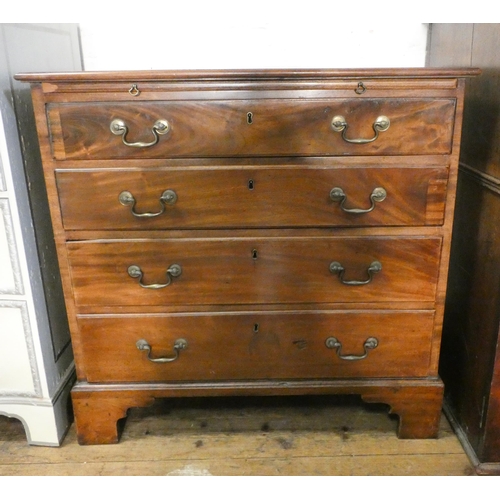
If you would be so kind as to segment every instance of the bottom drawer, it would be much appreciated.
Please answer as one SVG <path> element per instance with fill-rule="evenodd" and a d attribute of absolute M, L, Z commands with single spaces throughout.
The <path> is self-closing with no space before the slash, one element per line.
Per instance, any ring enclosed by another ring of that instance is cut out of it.
<path fill-rule="evenodd" d="M 259 312 L 195 314 L 84 316 L 79 317 L 83 366 L 82 370 L 89 382 L 144 382 L 208 380 L 279 379 L 383 377 L 423 377 L 428 375 L 434 316 L 433 311 L 408 311 L 404 312 L 384 311 L 294 311 L 290 312 Z"/>

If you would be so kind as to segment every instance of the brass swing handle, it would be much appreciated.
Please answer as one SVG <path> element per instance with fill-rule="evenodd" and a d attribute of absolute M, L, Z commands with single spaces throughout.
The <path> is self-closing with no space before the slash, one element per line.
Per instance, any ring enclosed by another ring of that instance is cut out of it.
<path fill-rule="evenodd" d="M 173 347 L 175 354 L 173 357 L 153 358 L 151 356 L 151 347 L 147 341 L 143 339 L 137 341 L 136 346 L 138 350 L 147 352 L 147 359 L 152 362 L 157 363 L 165 363 L 172 362 L 178 359 L 180 351 L 186 349 L 188 345 L 187 340 L 180 338 L 175 341 Z"/>
<path fill-rule="evenodd" d="M 153 213 L 147 212 L 143 213 L 139 213 L 135 211 L 136 200 L 134 196 L 128 191 L 124 191 L 120 193 L 119 197 L 119 201 L 122 205 L 126 206 L 130 206 L 130 210 L 132 214 L 136 217 L 141 218 L 149 218 L 156 217 L 162 215 L 165 211 L 167 205 L 171 205 L 175 204 L 177 200 L 177 196 L 175 191 L 169 189 L 164 191 L 161 196 L 159 200 L 161 205 L 161 211 Z"/>
<path fill-rule="evenodd" d="M 329 337 L 325 342 L 327 348 L 332 349 L 336 349 L 337 356 L 341 359 L 348 361 L 355 361 L 365 359 L 368 355 L 369 350 L 375 349 L 378 345 L 378 339 L 374 337 L 371 337 L 366 340 L 363 345 L 364 351 L 363 355 L 345 355 L 341 354 L 342 347 L 342 343 L 334 337 Z"/>
<path fill-rule="evenodd" d="M 182 271 L 181 266 L 177 264 L 173 264 L 166 270 L 167 281 L 166 283 L 158 284 L 151 284 L 147 285 L 142 282 L 143 273 L 140 267 L 136 265 L 129 266 L 128 271 L 129 276 L 139 280 L 139 284 L 142 288 L 151 289 L 159 289 L 164 288 L 170 285 L 172 281 L 171 277 L 177 277 L 181 275 Z"/>
<path fill-rule="evenodd" d="M 371 212 L 375 207 L 375 202 L 381 202 L 385 200 L 387 196 L 387 191 L 382 187 L 376 187 L 372 192 L 369 198 L 371 202 L 371 206 L 367 209 L 351 208 L 346 208 L 344 205 L 347 199 L 347 196 L 341 187 L 334 187 L 330 192 L 330 198 L 335 202 L 340 202 L 340 207 L 344 212 L 356 214 L 362 214 Z"/>
<path fill-rule="evenodd" d="M 144 142 L 135 142 L 131 143 L 126 140 L 126 136 L 128 132 L 128 128 L 124 121 L 120 119 L 113 119 L 110 124 L 110 129 L 113 134 L 118 136 L 122 136 L 122 140 L 123 144 L 130 147 L 143 148 L 150 147 L 158 143 L 160 135 L 165 135 L 170 129 L 168 121 L 162 119 L 155 122 L 151 130 L 154 136 L 154 140 L 148 143 Z"/>
<path fill-rule="evenodd" d="M 354 286 L 367 284 L 371 282 L 374 274 L 380 272 L 382 269 L 382 264 L 378 261 L 373 261 L 370 265 L 367 270 L 368 275 L 368 279 L 363 281 L 351 280 L 353 281 L 344 280 L 345 268 L 338 262 L 334 261 L 330 263 L 329 269 L 332 274 L 338 274 L 340 280 L 342 284 Z"/>
<path fill-rule="evenodd" d="M 361 144 L 370 143 L 374 141 L 378 138 L 380 132 L 387 131 L 390 126 L 390 121 L 388 117 L 384 116 L 379 116 L 375 121 L 372 126 L 375 132 L 374 138 L 366 139 L 361 138 L 357 139 L 350 139 L 346 137 L 346 133 L 348 126 L 346 119 L 342 116 L 338 115 L 340 116 L 335 116 L 332 120 L 331 126 L 335 132 L 342 132 L 342 137 L 344 141 L 355 144 Z"/>

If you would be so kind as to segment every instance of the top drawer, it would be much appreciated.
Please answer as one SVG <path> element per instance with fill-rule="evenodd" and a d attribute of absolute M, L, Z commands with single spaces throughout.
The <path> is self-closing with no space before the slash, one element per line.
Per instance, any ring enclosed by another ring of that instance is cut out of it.
<path fill-rule="evenodd" d="M 135 158 L 269 156 L 393 155 L 446 154 L 451 152 L 455 106 L 455 99 L 394 99 L 307 99 L 203 100 L 194 101 L 124 102 L 49 104 L 47 109 L 53 156 L 58 160 Z"/>

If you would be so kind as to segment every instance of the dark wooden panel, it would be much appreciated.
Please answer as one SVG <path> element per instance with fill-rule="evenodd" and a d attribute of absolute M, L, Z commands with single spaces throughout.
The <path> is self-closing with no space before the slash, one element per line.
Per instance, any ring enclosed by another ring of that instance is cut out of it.
<path fill-rule="evenodd" d="M 464 120 L 461 159 L 462 162 L 488 175 L 500 178 L 500 119 L 500 72 L 498 50 L 500 43 L 500 32 L 498 24 L 474 24 L 472 56 L 472 64 L 482 67 L 482 74 L 476 79 L 471 79 L 468 83 L 464 113 Z"/>
<path fill-rule="evenodd" d="M 492 384 L 490 392 L 487 412 L 486 417 L 485 432 L 482 447 L 481 457 L 490 462 L 500 463 L 500 348 L 497 343 L 495 363 L 495 367 L 492 379 Z M 500 474 L 500 465 L 497 470 Z"/>
<path fill-rule="evenodd" d="M 60 171 L 56 173 L 64 226 L 71 230 L 165 229 L 182 228 L 347 226 L 370 226 L 437 225 L 443 222 L 448 172 L 448 168 L 388 168 L 372 166 L 368 167 L 318 168 L 264 168 L 256 166 L 252 168 L 172 169 Z M 370 195 L 377 187 L 383 187 L 387 193 L 386 199 L 376 203 L 372 212 L 363 214 L 347 213 L 341 209 L 340 202 L 332 200 L 329 195 L 333 187 L 341 187 L 346 194 L 345 209 L 367 209 L 371 207 Z M 160 215 L 150 218 L 133 216 L 130 205 L 125 206 L 119 202 L 119 194 L 125 190 L 130 191 L 136 201 L 134 211 L 139 214 L 164 212 Z M 173 204 L 163 206 L 159 199 L 166 189 L 174 190 L 178 200 Z"/>
<path fill-rule="evenodd" d="M 167 101 L 151 103 L 56 104 L 47 106 L 55 159 L 87 159 L 236 156 L 336 155 L 413 154 L 446 154 L 451 152 L 455 99 L 330 99 L 326 100 L 268 99 L 259 100 L 207 101 Z M 128 142 L 151 142 L 154 138 L 151 128 L 158 119 L 167 119 L 171 128 L 154 146 L 142 148 L 125 146 L 122 142 L 122 138 L 111 133 L 109 124 L 115 119 L 123 119 L 129 130 L 125 137 Z M 342 134 L 331 129 L 332 118 L 339 115 L 344 116 L 348 125 L 347 139 L 372 139 L 375 134 L 373 126 L 378 116 L 385 115 L 391 120 L 391 126 L 374 141 L 366 144 L 353 144 L 343 140 Z M 252 124 L 247 123 L 247 115 L 252 112 Z"/>
<path fill-rule="evenodd" d="M 200 239 L 81 242 L 68 243 L 75 297 L 78 305 L 95 306 L 123 306 L 134 307 L 170 304 L 252 304 L 353 302 L 432 301 L 435 295 L 442 238 L 422 238 L 358 237 L 344 238 L 326 237 L 322 238 L 262 238 L 207 240 Z M 182 275 L 172 279 L 171 285 L 158 290 L 140 288 L 138 280 L 130 277 L 126 270 L 132 265 L 138 265 L 144 273 L 143 284 L 167 283 L 166 271 L 173 263 L 182 266 Z M 350 286 L 341 283 L 338 275 L 330 273 L 330 264 L 336 260 L 346 268 L 344 279 L 362 281 L 368 279 L 367 269 L 373 261 L 380 261 L 383 269 L 373 276 L 372 282 L 362 286 Z"/>
<path fill-rule="evenodd" d="M 485 420 L 488 410 L 488 403 L 492 401 L 489 395 L 491 380 L 497 348 L 500 310 L 500 233 L 497 218 L 500 211 L 500 195 L 482 184 L 480 177 L 465 173 L 460 174 L 458 196 L 460 201 L 457 208 L 451 263 L 450 278 L 442 350 L 441 372 L 446 382 L 447 391 L 463 427 L 467 429 L 469 439 L 480 457 L 490 460 L 500 460 L 500 445 L 494 455 L 484 455 L 482 451 Z M 500 413 L 496 414 L 493 433 L 497 432 L 497 441 L 493 443 L 493 448 L 500 443 Z M 464 200 L 474 200 L 469 204 Z"/>
<path fill-rule="evenodd" d="M 266 314 L 257 312 L 227 315 L 198 315 L 87 317 L 80 317 L 79 322 L 84 343 L 84 369 L 88 382 L 138 382 L 184 380 L 234 380 L 251 379 L 369 377 L 420 377 L 428 375 L 434 313 L 430 311 L 406 312 L 356 312 L 330 313 L 305 312 Z M 178 338 L 186 339 L 187 347 L 180 351 L 177 360 L 166 363 L 155 363 L 147 359 L 147 353 L 137 349 L 136 342 L 143 338 L 151 347 L 150 357 L 175 357 L 174 344 Z M 340 359 L 336 350 L 327 347 L 325 341 L 333 335 L 341 344 L 340 355 L 362 356 L 365 352 L 364 344 L 368 338 L 377 338 L 378 344 L 364 359 L 350 360 Z"/>
<path fill-rule="evenodd" d="M 448 35 L 447 44 L 441 35 L 431 45 L 431 63 L 443 65 L 455 64 L 457 57 L 470 58 L 470 64 L 480 66 L 483 74 L 467 81 L 461 156 L 462 166 L 459 179 L 450 268 L 450 273 L 444 325 L 440 371 L 444 379 L 450 411 L 475 455 L 474 460 L 479 461 L 478 470 L 482 473 L 493 470 L 487 463 L 500 462 L 500 378 L 499 374 L 500 270 L 500 233 L 499 229 L 500 197 L 500 61 L 498 50 L 500 43 L 500 25 L 484 23 L 462 25 L 446 24 L 433 26 L 432 34 Z"/>

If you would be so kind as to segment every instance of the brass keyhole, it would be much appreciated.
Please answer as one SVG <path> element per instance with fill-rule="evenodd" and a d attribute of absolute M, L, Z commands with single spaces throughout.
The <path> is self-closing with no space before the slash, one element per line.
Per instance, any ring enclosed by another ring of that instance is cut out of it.
<path fill-rule="evenodd" d="M 249 190 L 253 190 L 254 188 L 254 180 L 252 179 L 251 178 L 248 182 L 248 188 Z"/>
<path fill-rule="evenodd" d="M 257 323 L 255 323 L 253 327 L 253 331 L 254 333 L 258 333 L 259 329 L 259 324 Z"/>
<path fill-rule="evenodd" d="M 252 112 L 248 112 L 247 115 L 247 122 L 248 124 L 252 124 L 253 122 L 253 114 Z"/>
<path fill-rule="evenodd" d="M 258 257 L 258 253 L 256 249 L 253 249 L 252 252 L 252 258 L 255 262 L 256 261 Z"/>

